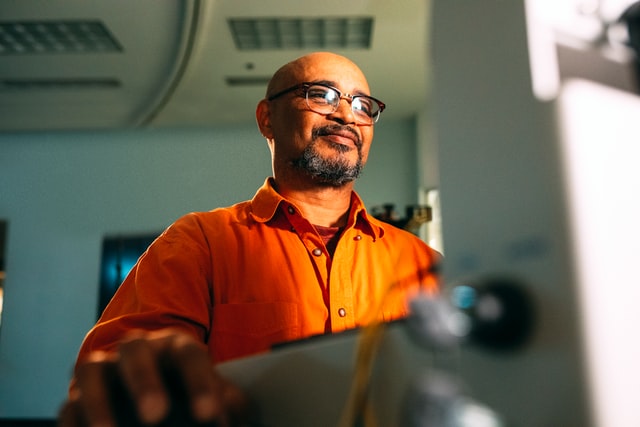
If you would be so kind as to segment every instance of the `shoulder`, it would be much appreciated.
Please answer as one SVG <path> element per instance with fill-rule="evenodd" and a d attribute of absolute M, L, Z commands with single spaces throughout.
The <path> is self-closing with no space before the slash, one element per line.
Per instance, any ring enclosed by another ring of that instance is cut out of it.
<path fill-rule="evenodd" d="M 244 224 L 251 219 L 249 214 L 250 210 L 250 202 L 245 201 L 226 207 L 222 207 L 207 211 L 192 212 L 185 214 L 174 221 L 160 236 L 164 239 L 183 238 L 186 236 L 190 236 L 194 238 L 219 233 L 235 225 Z"/>
<path fill-rule="evenodd" d="M 418 254 L 427 254 L 427 257 L 431 262 L 436 263 L 440 261 L 442 255 L 430 246 L 423 240 L 419 237 L 411 232 L 388 223 L 380 220 L 374 217 L 370 217 L 370 222 L 382 230 L 382 241 L 386 242 L 386 244 L 402 252 L 412 251 Z"/>
<path fill-rule="evenodd" d="M 371 215 L 367 215 L 367 219 L 373 226 L 378 227 L 381 231 L 382 236 L 391 239 L 403 241 L 419 245 L 425 245 L 427 244 L 414 234 L 404 229 L 398 227 L 390 223 L 381 220 Z"/>
<path fill-rule="evenodd" d="M 250 201 L 245 201 L 229 206 L 216 208 L 209 211 L 190 212 L 177 219 L 174 224 L 175 225 L 193 226 L 197 224 L 217 223 L 231 221 L 238 221 L 246 219 L 251 208 Z"/>

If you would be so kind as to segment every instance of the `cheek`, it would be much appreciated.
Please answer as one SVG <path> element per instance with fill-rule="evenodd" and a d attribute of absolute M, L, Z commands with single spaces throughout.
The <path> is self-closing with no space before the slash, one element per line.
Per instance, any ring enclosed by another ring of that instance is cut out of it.
<path fill-rule="evenodd" d="M 362 146 L 361 152 L 363 161 L 367 162 L 366 161 L 368 157 L 369 151 L 370 150 L 373 138 L 373 130 L 369 131 L 362 132 L 363 145 Z"/>
<path fill-rule="evenodd" d="M 310 139 L 304 129 L 300 128 L 300 123 L 292 120 L 287 123 L 284 123 L 274 134 L 274 148 L 278 158 L 288 161 L 293 158 L 298 158 L 310 142 Z M 310 131 L 307 133 L 310 135 Z"/>
<path fill-rule="evenodd" d="M 369 148 L 364 146 L 363 145 L 361 152 L 361 157 L 362 163 L 363 165 L 367 163 L 369 151 Z"/>
<path fill-rule="evenodd" d="M 277 122 L 274 127 L 274 131 L 276 138 L 285 139 L 289 140 L 293 144 L 298 145 L 300 141 L 310 140 L 312 134 L 313 124 L 312 118 L 306 111 L 297 109 L 289 109 L 278 115 Z"/>

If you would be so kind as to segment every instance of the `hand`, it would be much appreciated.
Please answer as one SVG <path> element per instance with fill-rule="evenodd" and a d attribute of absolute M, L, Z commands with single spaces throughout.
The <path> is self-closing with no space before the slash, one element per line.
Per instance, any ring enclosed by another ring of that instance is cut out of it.
<path fill-rule="evenodd" d="M 247 424 L 249 420 L 250 406 L 248 399 L 239 389 L 217 374 L 213 367 L 206 347 L 189 336 L 169 331 L 156 333 L 133 333 L 120 346 L 116 354 L 97 353 L 78 365 L 68 399 L 61 408 L 59 422 L 60 427 L 101 426 L 184 425 L 215 422 L 217 426 L 233 426 Z"/>

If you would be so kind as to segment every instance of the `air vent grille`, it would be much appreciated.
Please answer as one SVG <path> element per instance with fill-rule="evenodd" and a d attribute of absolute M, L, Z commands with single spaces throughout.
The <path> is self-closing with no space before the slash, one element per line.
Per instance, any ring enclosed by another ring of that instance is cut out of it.
<path fill-rule="evenodd" d="M 244 50 L 315 49 L 319 48 L 366 49 L 370 48 L 373 28 L 373 17 L 347 17 L 345 18 L 233 18 L 227 21 L 237 49 Z"/>
<path fill-rule="evenodd" d="M 118 88 L 122 85 L 119 80 L 111 78 L 78 78 L 76 79 L 6 79 L 0 80 L 0 90 L 6 91 L 9 90 L 51 90 L 62 89 L 66 90 L 71 89 L 111 89 Z"/>
<path fill-rule="evenodd" d="M 34 54 L 69 53 L 101 53 L 122 51 L 122 47 L 103 24 L 99 21 L 86 21 L 72 20 L 70 21 L 0 21 L 0 55 Z"/>

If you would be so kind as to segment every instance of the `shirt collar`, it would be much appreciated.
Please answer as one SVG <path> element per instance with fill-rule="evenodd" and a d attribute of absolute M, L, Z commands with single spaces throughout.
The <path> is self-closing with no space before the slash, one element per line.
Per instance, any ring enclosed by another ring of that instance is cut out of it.
<path fill-rule="evenodd" d="M 270 221 L 275 215 L 282 202 L 293 204 L 278 193 L 273 186 L 273 178 L 269 176 L 258 190 L 251 201 L 251 215 L 255 221 L 263 223 Z M 363 202 L 356 192 L 352 192 L 350 212 L 348 220 L 347 228 L 361 228 L 375 237 L 382 237 L 384 234 L 383 224 L 370 216 L 366 210 Z"/>

